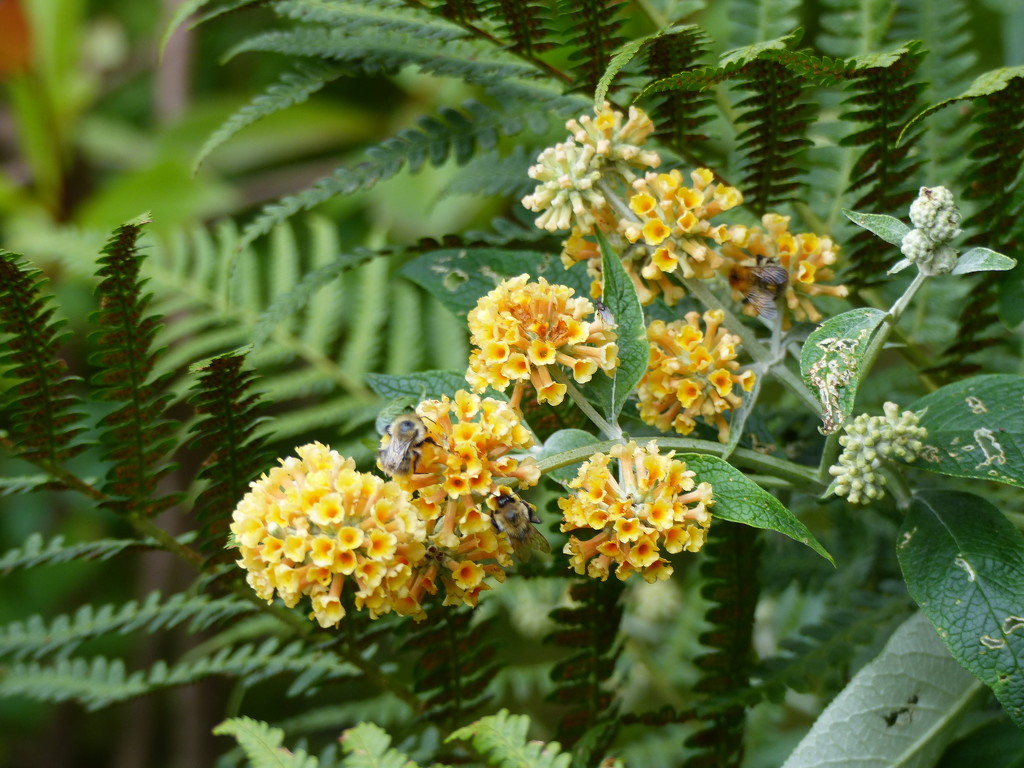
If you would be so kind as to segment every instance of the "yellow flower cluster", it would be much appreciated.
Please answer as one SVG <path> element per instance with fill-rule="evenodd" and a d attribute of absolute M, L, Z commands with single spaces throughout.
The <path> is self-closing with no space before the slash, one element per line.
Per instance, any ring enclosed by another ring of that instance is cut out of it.
<path fill-rule="evenodd" d="M 538 163 L 528 170 L 530 177 L 540 182 L 533 193 L 523 198 L 522 203 L 529 210 L 542 213 L 536 220 L 537 227 L 551 231 L 569 228 L 574 221 L 587 232 L 591 232 L 597 212 L 607 208 L 608 204 L 600 182 L 609 175 L 617 175 L 629 183 L 635 176 L 633 170 L 659 166 L 660 159 L 657 153 L 640 147 L 654 129 L 653 123 L 642 110 L 631 106 L 628 119 L 624 123 L 622 113 L 614 111 L 607 102 L 599 109 L 595 108 L 596 117 L 583 116 L 578 120 L 570 120 L 565 124 L 571 135 L 570 139 L 544 150 L 538 158 Z"/>
<path fill-rule="evenodd" d="M 533 383 L 539 402 L 557 405 L 564 399 L 567 385 L 555 379 L 562 373 L 552 374 L 551 368 L 557 364 L 570 370 L 575 381 L 585 384 L 600 369 L 610 376 L 618 364 L 614 329 L 599 315 L 592 320 L 584 319 L 595 311 L 593 304 L 587 299 L 573 296 L 573 289 L 563 285 L 549 284 L 543 277 L 532 283 L 527 273 L 505 281 L 479 300 L 476 307 L 468 313 L 472 349 L 466 378 L 474 392 L 482 392 L 489 385 L 500 391 L 505 390 L 512 381 L 516 382 L 511 400 L 513 407 L 518 407 L 527 381 Z"/>
<path fill-rule="evenodd" d="M 297 448 L 298 458 L 290 457 L 255 482 L 234 511 L 231 531 L 250 585 L 268 603 L 276 594 L 291 608 L 305 595 L 310 595 L 314 616 L 323 627 L 336 625 L 346 615 L 340 598 L 347 579 L 355 585 L 354 606 L 367 609 L 373 618 L 391 611 L 420 618 L 425 617 L 424 600 L 444 586 L 444 605 L 475 605 L 489 575 L 502 582 L 511 563 L 512 542 L 492 524 L 487 500 L 513 478 L 521 489 L 537 484 L 540 469 L 533 457 L 517 460 L 509 452 L 528 448 L 534 439 L 509 404 L 460 390 L 454 399 L 425 400 L 416 409 L 428 429 L 428 440 L 419 447 L 420 455 L 413 472 L 387 481 L 372 474 L 356 472 L 353 461 L 318 443 Z"/>
<path fill-rule="evenodd" d="M 700 329 L 701 315 L 695 311 L 687 313 L 685 319 L 666 323 L 660 320 L 652 321 L 647 330 L 650 353 L 648 369 L 638 386 L 640 416 L 643 421 L 663 431 L 673 429 L 684 436 L 693 430 L 699 415 L 706 423 L 717 425 L 719 441 L 728 442 L 730 427 L 723 414 L 738 407 L 743 402 L 738 390 L 750 391 L 756 380 L 755 372 L 748 370 L 738 373 L 737 350 L 740 338 L 721 327 L 725 314 L 720 310 L 710 310 L 703 313 L 704 331 Z"/>
<path fill-rule="evenodd" d="M 684 295 L 682 286 L 666 277 L 674 273 L 684 278 L 710 278 L 724 261 L 715 247 L 727 242 L 736 234 L 746 233 L 745 227 L 729 227 L 724 224 L 712 225 L 711 218 L 742 204 L 742 195 L 737 188 L 714 182 L 714 175 L 708 168 L 700 168 L 690 174 L 692 186 L 684 186 L 681 172 L 659 173 L 650 172 L 633 182 L 633 194 L 629 197 L 628 208 L 632 215 L 619 217 L 605 215 L 594 217 L 594 223 L 623 257 L 623 262 L 636 287 L 641 303 L 648 304 L 660 294 L 671 307 Z M 587 260 L 589 273 L 596 281 L 600 276 L 600 252 L 583 236 L 587 233 L 576 227 L 563 244 L 562 262 L 567 268 L 578 261 Z"/>
<path fill-rule="evenodd" d="M 578 573 L 606 580 L 612 563 L 617 564 L 615 575 L 624 581 L 636 570 L 649 582 L 666 578 L 672 573 L 672 566 L 661 556 L 661 546 L 667 553 L 696 552 L 703 546 L 711 520 L 708 508 L 714 504 L 710 483 L 695 484 L 693 471 L 687 470 L 685 463 L 673 458 L 674 451 L 662 456 L 653 440 L 643 449 L 634 442 L 614 446 L 609 454 L 597 454 L 581 466 L 577 476 L 568 486 L 576 491 L 567 499 L 558 499 L 564 518 L 562 531 L 589 529 L 597 533 L 585 541 L 572 534 L 564 550 L 570 557 L 570 566 Z M 619 461 L 619 481 L 612 472 L 610 464 L 612 457 Z"/>
<path fill-rule="evenodd" d="M 789 328 L 792 320 L 818 323 L 823 317 L 812 302 L 812 298 L 823 294 L 841 298 L 847 296 L 848 290 L 845 285 L 828 285 L 822 284 L 835 278 L 832 266 L 837 259 L 839 248 L 829 237 L 822 237 L 812 233 L 791 234 L 788 230 L 790 217 L 769 213 L 762 217 L 763 228 L 752 228 L 743 232 L 735 230 L 731 239 L 723 245 L 722 253 L 734 264 L 747 264 L 759 258 L 776 261 L 789 272 L 790 278 L 781 291 L 784 309 L 783 328 Z M 755 307 L 748 305 L 744 307 L 745 314 L 756 315 Z M 735 290 L 734 297 L 738 300 L 743 297 Z"/>
<path fill-rule="evenodd" d="M 346 613 L 340 599 L 346 580 L 355 587 L 354 604 L 359 608 L 367 608 L 374 617 L 394 609 L 402 613 L 416 563 L 423 559 L 425 526 L 413 507 L 409 493 L 393 482 L 355 470 L 353 461 L 317 442 L 297 448 L 298 457 L 289 457 L 254 482 L 235 510 L 230 529 L 241 556 L 240 565 L 248 571 L 247 580 L 260 597 L 270 602 L 276 592 L 287 606 L 295 607 L 302 595 L 310 595 L 315 619 L 324 627 L 336 625 Z"/>

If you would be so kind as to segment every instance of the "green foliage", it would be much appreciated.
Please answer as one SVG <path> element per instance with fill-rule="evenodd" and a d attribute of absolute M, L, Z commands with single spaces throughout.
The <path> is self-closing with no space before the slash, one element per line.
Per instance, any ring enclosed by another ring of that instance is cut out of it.
<path fill-rule="evenodd" d="M 301 750 L 294 753 L 282 747 L 284 732 L 278 728 L 272 728 L 265 723 L 246 717 L 239 717 L 226 720 L 214 729 L 214 733 L 220 735 L 233 736 L 244 751 L 253 768 L 318 768 L 319 762 L 314 756 L 310 756 Z"/>
<path fill-rule="evenodd" d="M 1024 537 L 994 506 L 973 494 L 945 491 L 919 492 L 902 526 L 897 552 L 911 594 L 934 626 L 954 659 L 993 690 L 1008 715 L 1019 726 L 1024 726 L 1024 687 L 1020 683 L 1022 674 L 1020 629 L 1024 623 L 1018 612 L 1019 597 L 1024 589 Z"/>

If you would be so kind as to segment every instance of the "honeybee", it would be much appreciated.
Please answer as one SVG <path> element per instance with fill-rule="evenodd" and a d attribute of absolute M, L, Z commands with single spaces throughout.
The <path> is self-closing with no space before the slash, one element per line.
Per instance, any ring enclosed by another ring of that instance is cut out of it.
<path fill-rule="evenodd" d="M 385 430 L 385 435 L 388 439 L 386 443 L 383 436 L 377 453 L 379 466 L 387 475 L 403 477 L 411 474 L 421 454 L 419 449 L 425 442 L 432 441 L 426 425 L 422 419 L 414 413 L 407 413 L 397 416 Z"/>
<path fill-rule="evenodd" d="M 731 287 L 743 294 L 745 302 L 750 304 L 760 316 L 768 320 L 774 319 L 777 315 L 775 300 L 789 280 L 789 272 L 773 258 L 758 256 L 756 265 L 750 266 L 737 264 L 729 271 L 728 280 Z"/>
<path fill-rule="evenodd" d="M 492 524 L 496 531 L 503 533 L 507 536 L 518 559 L 523 562 L 528 561 L 535 549 L 546 553 L 550 551 L 550 544 L 544 536 L 532 525 L 541 523 L 534 506 L 525 501 L 507 486 L 499 486 L 497 494 L 488 498 L 487 503 L 492 512 L 491 516 Z"/>

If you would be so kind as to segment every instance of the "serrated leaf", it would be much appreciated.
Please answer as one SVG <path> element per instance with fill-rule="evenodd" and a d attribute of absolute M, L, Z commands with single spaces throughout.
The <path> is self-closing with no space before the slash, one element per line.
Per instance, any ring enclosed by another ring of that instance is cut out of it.
<path fill-rule="evenodd" d="M 902 245 L 902 239 L 912 230 L 907 224 L 891 216 L 880 214 L 861 213 L 843 208 L 842 212 L 846 217 L 859 226 L 870 231 L 887 242 L 898 247 Z"/>
<path fill-rule="evenodd" d="M 578 429 L 563 429 L 552 433 L 544 443 L 540 459 L 543 472 L 557 482 L 564 485 L 576 477 L 580 464 L 592 455 L 605 449 L 609 443 L 602 443 L 591 433 Z M 562 465 L 552 469 L 546 469 L 553 465 Z M 563 464 L 566 460 L 572 460 L 570 464 Z"/>
<path fill-rule="evenodd" d="M 1005 89 L 1014 78 L 1024 77 L 1024 66 L 1015 66 L 996 69 L 979 75 L 964 92 L 957 96 L 946 99 L 920 112 L 912 118 L 902 130 L 897 139 L 897 145 L 901 142 L 908 131 L 919 121 L 931 114 L 951 104 L 965 100 L 970 100 L 995 94 Z"/>
<path fill-rule="evenodd" d="M 823 768 L 828 765 L 849 768 L 931 768 L 955 733 L 955 723 L 969 707 L 980 685 L 951 658 L 925 617 L 918 613 L 899 626 L 877 658 L 861 669 L 825 710 L 785 763 L 782 768 Z"/>
<path fill-rule="evenodd" d="M 572 286 L 578 295 L 588 296 L 590 281 L 585 272 L 585 265 L 580 269 L 565 270 L 558 256 L 549 252 L 529 251 L 512 251 L 489 248 L 466 248 L 431 251 L 404 265 L 400 273 L 417 283 L 436 297 L 441 303 L 458 316 L 463 317 L 476 305 L 477 301 L 504 280 L 525 273 L 533 278 L 544 277 L 548 282 Z"/>
<path fill-rule="evenodd" d="M 390 747 L 390 736 L 380 727 L 372 723 L 363 722 L 345 731 L 341 738 L 341 745 L 347 756 L 343 766 L 347 768 L 416 768 L 416 763 L 408 759 L 405 755 Z"/>
<path fill-rule="evenodd" d="M 993 690 L 1009 717 L 1024 729 L 1024 606 L 1024 537 L 999 510 L 982 498 L 964 492 L 943 490 L 917 493 L 901 528 L 897 554 L 911 595 L 934 626 L 946 647 L 961 665 Z"/>
<path fill-rule="evenodd" d="M 254 768 L 316 768 L 319 764 L 318 759 L 300 750 L 293 752 L 283 747 L 284 732 L 279 728 L 273 728 L 264 722 L 245 717 L 239 717 L 226 720 L 212 730 L 214 734 L 234 737 Z"/>
<path fill-rule="evenodd" d="M 918 412 L 924 411 L 920 422 L 928 431 L 925 447 L 915 466 L 946 475 L 993 480 L 1024 488 L 1024 397 L 1024 376 L 1009 374 L 991 374 L 975 377 L 945 386 L 914 402 L 908 409 Z"/>
<path fill-rule="evenodd" d="M 621 69 L 646 45 L 662 37 L 688 32 L 699 31 L 700 27 L 696 25 L 680 25 L 670 27 L 657 32 L 628 42 L 619 48 L 611 58 L 604 73 L 600 79 L 595 90 L 594 104 L 597 109 L 601 109 L 611 82 Z"/>
<path fill-rule="evenodd" d="M 1014 268 L 1018 262 L 1014 259 L 985 247 L 975 247 L 960 255 L 951 274 L 955 275 L 986 271 L 1007 271 Z"/>
<path fill-rule="evenodd" d="M 872 337 L 887 315 L 884 311 L 871 308 L 860 308 L 843 313 L 824 322 L 809 335 L 801 351 L 801 370 L 805 381 L 821 403 L 823 423 L 822 432 L 828 434 L 840 428 L 851 413 L 862 374 L 861 364 Z"/>
<path fill-rule="evenodd" d="M 601 404 L 608 420 L 615 423 L 627 399 L 646 372 L 649 360 L 649 345 L 647 339 L 643 311 L 633 283 L 619 257 L 611 248 L 599 230 L 595 232 L 602 252 L 602 269 L 603 283 L 602 300 L 615 319 L 619 360 L 618 368 L 610 379 L 603 375 L 595 376 L 587 390 L 601 398 Z"/>
<path fill-rule="evenodd" d="M 526 742 L 529 719 L 526 715 L 513 715 L 503 708 L 497 714 L 485 717 L 452 733 L 445 741 L 470 740 L 476 750 L 489 756 L 491 764 L 508 768 L 515 766 L 529 766 L 533 768 L 569 768 L 571 755 L 561 752 L 557 741 L 545 745 L 539 742 Z"/>
<path fill-rule="evenodd" d="M 452 397 L 459 390 L 468 388 L 463 372 L 444 370 L 430 370 L 397 375 L 377 373 L 367 373 L 366 382 L 375 393 L 389 400 L 400 398 L 414 398 L 416 403 L 426 399 L 435 399 L 445 395 Z M 489 396 L 496 396 L 489 392 Z"/>
<path fill-rule="evenodd" d="M 805 544 L 834 565 L 833 559 L 806 527 L 777 499 L 728 463 L 717 457 L 704 454 L 677 454 L 674 458 L 685 461 L 688 469 L 696 472 L 696 482 L 708 482 L 712 484 L 715 503 L 710 509 L 712 516 L 757 528 L 777 531 L 798 542 Z"/>

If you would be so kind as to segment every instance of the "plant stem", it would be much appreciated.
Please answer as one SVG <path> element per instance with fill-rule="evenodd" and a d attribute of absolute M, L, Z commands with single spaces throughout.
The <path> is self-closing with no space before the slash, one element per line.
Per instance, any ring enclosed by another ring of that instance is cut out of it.
<path fill-rule="evenodd" d="M 557 366 L 553 365 L 548 367 L 552 374 L 552 378 L 566 386 L 566 392 L 572 398 L 574 402 L 608 439 L 614 441 L 621 439 L 623 433 L 620 427 L 607 421 L 593 406 L 580 390 L 576 388 L 573 381 Z"/>

